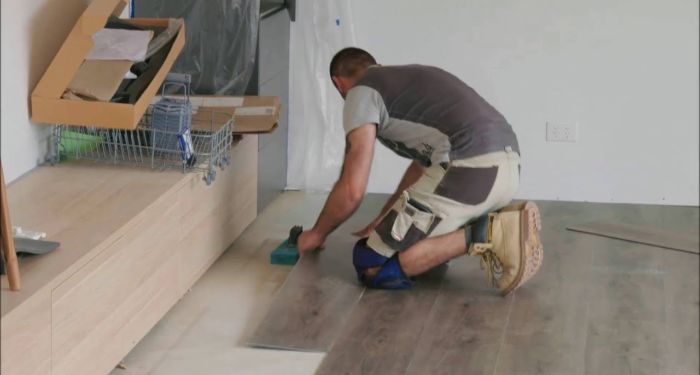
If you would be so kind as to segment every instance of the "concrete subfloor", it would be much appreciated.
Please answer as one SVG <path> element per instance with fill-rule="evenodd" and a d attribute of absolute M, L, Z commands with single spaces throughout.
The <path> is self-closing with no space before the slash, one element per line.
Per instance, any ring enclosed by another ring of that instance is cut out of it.
<path fill-rule="evenodd" d="M 498 350 L 500 360 L 486 373 L 581 373 L 637 373 L 692 374 L 698 372 L 698 256 L 600 238 L 566 231 L 566 225 L 576 222 L 617 219 L 687 231 L 697 231 L 699 209 L 667 207 L 543 202 L 542 207 L 545 214 L 545 263 L 540 273 L 518 297 L 526 312 L 521 319 L 511 319 L 513 337 L 504 337 L 509 344 Z M 269 251 L 285 238 L 291 225 L 311 226 L 321 208 L 325 195 L 287 192 L 274 201 L 181 300 L 123 360 L 125 369 L 114 369 L 113 375 L 140 374 L 314 374 L 326 354 L 249 348 L 245 344 L 264 316 L 291 267 L 269 265 Z M 532 349 L 529 354 L 510 352 L 520 343 Z M 571 346 L 566 355 L 560 353 L 553 357 L 552 347 Z M 380 207 L 366 207 L 362 215 L 370 215 Z M 545 322 L 531 313 L 540 309 Z"/>

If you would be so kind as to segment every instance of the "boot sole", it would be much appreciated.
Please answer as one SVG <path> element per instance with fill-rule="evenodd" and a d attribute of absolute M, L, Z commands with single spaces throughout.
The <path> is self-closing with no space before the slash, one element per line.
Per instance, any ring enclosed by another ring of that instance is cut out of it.
<path fill-rule="evenodd" d="M 531 201 L 527 201 L 520 210 L 521 220 L 520 236 L 521 244 L 520 265 L 518 274 L 511 284 L 500 293 L 505 296 L 521 286 L 531 278 L 539 269 L 543 260 L 543 247 L 541 243 L 539 233 L 541 230 L 541 218 L 539 209 L 535 203 Z"/>

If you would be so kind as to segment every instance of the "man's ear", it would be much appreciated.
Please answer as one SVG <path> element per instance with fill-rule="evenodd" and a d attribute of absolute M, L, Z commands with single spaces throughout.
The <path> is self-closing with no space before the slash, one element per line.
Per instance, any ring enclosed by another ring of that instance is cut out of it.
<path fill-rule="evenodd" d="M 331 78 L 334 85 L 337 89 L 340 89 L 340 81 L 339 77 L 335 76 L 332 76 Z"/>

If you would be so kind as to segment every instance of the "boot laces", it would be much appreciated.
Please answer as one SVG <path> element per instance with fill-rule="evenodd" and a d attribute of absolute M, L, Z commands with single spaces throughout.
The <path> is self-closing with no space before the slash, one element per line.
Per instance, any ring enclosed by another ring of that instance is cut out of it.
<path fill-rule="evenodd" d="M 487 281 L 493 286 L 497 286 L 497 281 L 503 272 L 503 266 L 501 262 L 492 250 L 492 244 L 480 244 L 474 244 L 470 255 L 480 257 L 480 268 L 486 272 Z"/>

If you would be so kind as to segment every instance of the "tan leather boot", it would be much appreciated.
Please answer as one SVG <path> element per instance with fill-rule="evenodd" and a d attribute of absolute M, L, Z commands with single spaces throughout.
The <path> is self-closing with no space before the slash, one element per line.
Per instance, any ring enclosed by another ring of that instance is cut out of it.
<path fill-rule="evenodd" d="M 494 286 L 498 287 L 504 296 L 521 286 L 537 272 L 543 260 L 543 248 L 538 234 L 541 229 L 541 220 L 539 210 L 534 202 L 530 201 L 507 206 L 498 212 L 489 214 L 489 225 L 487 237 L 487 243 L 474 243 L 469 246 L 468 254 L 474 256 L 481 256 L 482 268 L 486 271 L 488 279 Z"/>

